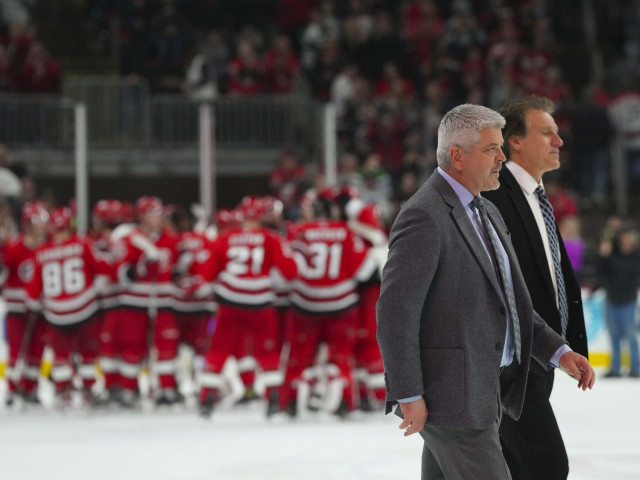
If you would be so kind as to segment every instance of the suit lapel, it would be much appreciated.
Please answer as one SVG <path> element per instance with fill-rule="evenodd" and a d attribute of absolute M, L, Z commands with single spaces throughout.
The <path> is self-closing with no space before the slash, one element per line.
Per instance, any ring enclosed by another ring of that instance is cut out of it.
<path fill-rule="evenodd" d="M 551 277 L 542 238 L 540 232 L 537 227 L 537 223 L 529 205 L 519 184 L 508 168 L 501 169 L 501 182 L 508 187 L 508 196 L 512 201 L 526 231 L 536 263 L 542 274 L 548 289 L 555 297 L 555 291 Z"/>
<path fill-rule="evenodd" d="M 503 294 L 497 278 L 496 272 L 484 246 L 459 199 L 451 187 L 443 177 L 439 173 L 434 173 L 433 177 L 437 177 L 434 182 L 436 190 L 440 193 L 445 201 L 451 208 L 451 217 L 461 233 L 465 241 L 495 290 L 502 297 Z"/>

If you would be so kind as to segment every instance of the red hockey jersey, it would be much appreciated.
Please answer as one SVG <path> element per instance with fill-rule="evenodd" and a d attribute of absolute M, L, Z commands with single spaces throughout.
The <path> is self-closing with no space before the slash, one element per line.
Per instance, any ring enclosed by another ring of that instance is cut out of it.
<path fill-rule="evenodd" d="M 172 280 L 173 270 L 177 257 L 177 236 L 165 229 L 159 236 L 153 236 L 138 228 L 133 228 L 128 235 L 118 241 L 115 265 L 121 290 L 119 297 L 119 304 L 124 307 L 148 309 L 149 307 L 158 308 L 173 308 L 176 294 L 176 288 Z"/>
<path fill-rule="evenodd" d="M 293 258 L 291 250 L 287 242 L 276 233 L 265 228 L 235 228 L 224 232 L 212 243 L 211 258 L 201 267 L 200 274 L 205 282 L 212 282 L 217 279 L 214 288 L 218 301 L 246 307 L 258 307 L 273 304 L 275 300 L 274 285 L 279 276 L 287 280 L 294 278 L 297 272 L 296 263 Z"/>
<path fill-rule="evenodd" d="M 74 235 L 67 240 L 60 243 L 48 242 L 37 249 L 35 253 L 35 271 L 31 282 L 27 285 L 28 303 L 30 308 L 35 309 L 39 303 L 47 321 L 54 325 L 63 326 L 79 323 L 92 317 L 99 309 L 94 281 L 97 273 L 107 273 L 109 268 L 107 264 L 97 260 L 93 253 L 91 245 L 88 239 L 84 237 Z"/>
<path fill-rule="evenodd" d="M 215 312 L 217 309 L 217 305 L 213 299 L 213 290 L 207 295 L 203 294 L 198 296 L 191 294 L 189 286 L 194 282 L 196 282 L 195 277 L 199 271 L 202 265 L 208 261 L 211 255 L 211 246 L 212 242 L 205 234 L 192 231 L 187 231 L 179 233 L 178 238 L 177 249 L 178 253 L 177 272 L 180 277 L 179 285 L 186 287 L 184 288 L 177 288 L 174 307 L 177 312 L 184 313 L 194 313 Z"/>
<path fill-rule="evenodd" d="M 21 235 L 8 242 L 2 252 L 4 268 L 3 276 L 4 280 L 2 284 L 2 295 L 9 313 L 26 313 L 26 308 L 25 304 L 27 297 L 26 286 L 33 278 L 35 267 L 35 250 L 28 247 L 24 242 L 24 237 Z"/>
<path fill-rule="evenodd" d="M 356 305 L 359 300 L 357 290 L 358 282 L 368 280 L 375 271 L 375 264 L 367 257 L 365 243 L 349 229 L 344 221 L 314 221 L 301 224 L 295 233 L 291 244 L 296 254 L 300 274 L 291 284 L 291 303 L 301 310 L 313 313 L 330 313 L 342 311 Z"/>

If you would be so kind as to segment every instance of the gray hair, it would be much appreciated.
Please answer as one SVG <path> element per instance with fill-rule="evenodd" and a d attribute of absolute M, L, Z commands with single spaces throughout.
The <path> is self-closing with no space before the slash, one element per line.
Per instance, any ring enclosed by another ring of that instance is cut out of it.
<path fill-rule="evenodd" d="M 495 128 L 502 129 L 505 124 L 505 119 L 500 113 L 483 106 L 471 104 L 462 104 L 452 109 L 443 116 L 438 129 L 438 142 L 436 154 L 437 163 L 444 171 L 450 167 L 450 151 L 453 146 L 458 146 L 468 152 L 480 139 L 480 130 L 487 128 Z"/>

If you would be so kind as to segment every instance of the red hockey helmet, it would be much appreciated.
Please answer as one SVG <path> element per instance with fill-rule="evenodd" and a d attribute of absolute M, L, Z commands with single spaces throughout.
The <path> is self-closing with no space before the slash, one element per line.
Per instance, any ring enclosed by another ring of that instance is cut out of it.
<path fill-rule="evenodd" d="M 317 197 L 314 202 L 313 207 L 313 214 L 315 218 L 322 219 L 332 219 L 337 218 L 337 206 L 336 201 L 339 191 L 338 187 L 327 187 L 320 189 L 317 193 Z"/>
<path fill-rule="evenodd" d="M 265 212 L 279 217 L 282 213 L 284 208 L 283 202 L 277 198 L 273 196 L 266 196 L 262 197 L 265 208 Z"/>
<path fill-rule="evenodd" d="M 242 199 L 240 206 L 240 210 L 242 214 L 243 220 L 254 221 L 260 221 L 262 218 L 266 210 L 266 205 L 262 198 L 253 196 L 247 196 Z"/>
<path fill-rule="evenodd" d="M 215 222 L 217 226 L 220 230 L 228 228 L 232 228 L 237 226 L 241 224 L 242 220 L 242 215 L 240 211 L 236 209 L 222 208 L 217 210 L 216 215 Z"/>
<path fill-rule="evenodd" d="M 368 204 L 364 205 L 357 216 L 357 220 L 362 223 L 373 227 L 380 230 L 384 230 L 384 226 L 381 219 L 380 211 L 379 207 L 375 204 Z"/>
<path fill-rule="evenodd" d="M 38 222 L 47 223 L 49 220 L 49 213 L 41 202 L 26 202 L 22 207 L 22 211 L 20 215 L 20 220 L 23 226 L 32 223 L 40 223 Z"/>
<path fill-rule="evenodd" d="M 44 206 L 41 202 L 34 201 L 28 202 L 23 205 L 21 213 L 21 224 L 24 226 L 36 223 L 47 223 L 49 219 L 49 214 Z"/>
<path fill-rule="evenodd" d="M 219 208 L 216 212 L 216 224 L 219 230 L 236 227 L 242 223 L 242 214 L 237 210 L 229 208 Z"/>
<path fill-rule="evenodd" d="M 136 213 L 138 217 L 142 216 L 149 213 L 156 213 L 161 215 L 164 213 L 164 209 L 162 201 L 158 197 L 152 196 L 143 196 L 136 201 L 135 207 Z"/>
<path fill-rule="evenodd" d="M 52 233 L 57 233 L 61 231 L 67 230 L 71 230 L 72 221 L 73 215 L 71 208 L 67 207 L 56 207 L 51 211 L 50 216 L 50 228 Z"/>
<path fill-rule="evenodd" d="M 129 223 L 134 221 L 134 209 L 133 205 L 129 202 L 121 201 L 123 202 L 119 202 L 119 210 L 116 222 L 119 223 Z"/>
<path fill-rule="evenodd" d="M 317 198 L 320 199 L 326 200 L 331 202 L 335 202 L 341 190 L 337 187 L 325 187 L 318 190 L 317 194 Z"/>
<path fill-rule="evenodd" d="M 121 203 L 119 200 L 113 199 L 102 199 L 97 202 L 92 211 L 92 215 L 96 218 L 107 224 L 112 224 L 117 223 L 119 215 L 120 215 Z"/>
<path fill-rule="evenodd" d="M 350 199 L 359 198 L 359 192 L 357 187 L 350 185 L 343 185 L 339 190 L 338 197 L 344 197 Z"/>

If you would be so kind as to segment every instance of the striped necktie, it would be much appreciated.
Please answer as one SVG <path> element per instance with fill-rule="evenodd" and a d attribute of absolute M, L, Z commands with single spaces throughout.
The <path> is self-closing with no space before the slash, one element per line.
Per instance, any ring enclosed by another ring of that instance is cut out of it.
<path fill-rule="evenodd" d="M 521 362 L 521 344 L 520 325 L 514 295 L 507 277 L 504 262 L 498 244 L 498 240 L 486 210 L 482 197 L 476 195 L 472 202 L 473 206 L 478 210 L 483 227 L 490 242 L 493 259 L 498 274 L 498 278 L 502 287 L 503 293 L 507 303 L 512 321 L 515 349 L 515 356 L 519 363 Z"/>
<path fill-rule="evenodd" d="M 546 229 L 553 262 L 558 292 L 558 306 L 561 318 L 562 335 L 566 336 L 568 320 L 568 307 L 564 279 L 562 274 L 561 265 L 560 252 L 555 220 L 552 206 L 542 187 L 538 186 L 535 190 L 538 198 Z"/>

